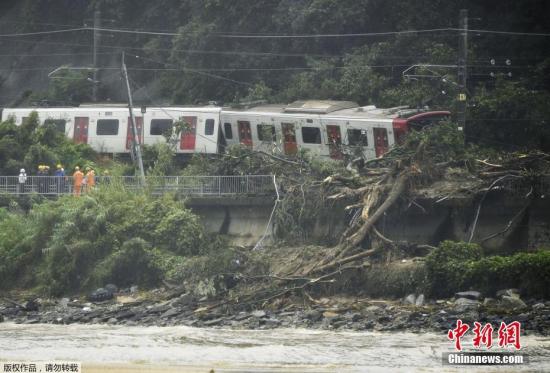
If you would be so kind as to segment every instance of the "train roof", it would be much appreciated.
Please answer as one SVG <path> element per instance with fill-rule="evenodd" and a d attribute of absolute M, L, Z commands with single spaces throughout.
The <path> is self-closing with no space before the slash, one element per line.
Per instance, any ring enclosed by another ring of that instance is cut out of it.
<path fill-rule="evenodd" d="M 5 108 L 4 110 L 12 112 L 26 112 L 30 110 L 54 112 L 76 111 L 75 112 L 86 110 L 92 111 L 96 110 L 101 111 L 108 111 L 113 112 L 128 111 L 128 106 L 116 105 L 83 105 L 78 107 L 34 107 L 12 108 Z M 198 107 L 176 106 L 164 106 L 160 107 L 154 106 L 149 107 L 145 106 L 145 110 L 175 111 L 190 112 L 188 111 L 203 112 L 214 112 L 216 113 L 221 111 L 221 107 L 205 106 Z M 142 107 L 134 107 L 134 111 L 141 111 Z"/>
<path fill-rule="evenodd" d="M 288 105 L 278 104 L 264 104 L 252 107 L 236 108 L 223 108 L 224 112 L 254 113 L 263 114 L 267 113 L 274 114 L 304 114 L 321 115 L 329 117 L 355 117 L 359 119 L 392 119 L 402 117 L 406 117 L 424 111 L 417 109 L 411 109 L 407 106 L 401 106 L 390 108 L 378 108 L 374 105 L 360 106 L 356 103 L 351 101 L 317 100 L 309 100 L 307 101 L 296 101 Z"/>

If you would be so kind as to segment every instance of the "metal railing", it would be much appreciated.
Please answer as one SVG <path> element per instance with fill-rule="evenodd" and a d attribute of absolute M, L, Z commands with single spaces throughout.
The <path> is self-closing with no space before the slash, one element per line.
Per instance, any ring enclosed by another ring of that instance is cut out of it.
<path fill-rule="evenodd" d="M 171 192 L 192 196 L 206 197 L 212 196 L 249 195 L 276 195 L 276 183 L 274 175 L 242 175 L 232 176 L 152 176 L 146 177 L 146 188 L 156 195 Z M 81 185 L 80 190 L 74 185 L 72 176 L 59 177 L 55 176 L 27 176 L 25 181 L 21 184 L 18 176 L 0 176 L 0 193 L 18 195 L 36 194 L 50 196 L 70 194 L 82 194 L 87 192 L 92 188 L 101 188 L 107 186 L 118 186 L 130 191 L 143 189 L 140 178 L 133 176 L 100 176 L 95 178 L 95 185 L 91 187 L 85 184 Z"/>

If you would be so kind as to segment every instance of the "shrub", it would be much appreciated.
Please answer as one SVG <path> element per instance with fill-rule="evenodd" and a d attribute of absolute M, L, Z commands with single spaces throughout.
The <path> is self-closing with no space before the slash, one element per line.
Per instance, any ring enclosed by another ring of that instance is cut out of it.
<path fill-rule="evenodd" d="M 184 205 L 173 196 L 153 197 L 147 193 L 129 192 L 117 185 L 110 185 L 78 198 L 68 196 L 33 206 L 29 213 L 1 211 L 0 220 L 3 228 L 0 233 L 0 277 L 7 280 L 0 282 L 0 288 L 7 289 L 17 286 L 38 286 L 50 294 L 57 295 L 84 290 L 114 282 L 121 286 L 132 284 L 152 287 L 174 270 L 172 263 L 183 263 L 183 256 L 203 254 L 222 246 L 215 238 L 205 233 L 197 218 Z"/>
<path fill-rule="evenodd" d="M 523 294 L 533 296 L 550 297 L 550 250 L 541 250 L 534 252 L 522 252 L 509 256 L 492 256 L 482 257 L 479 245 L 445 241 L 426 258 L 426 264 L 429 283 L 429 292 L 434 296 L 450 296 L 460 290 L 474 289 L 487 294 L 493 294 L 500 289 L 513 287 L 521 289 Z"/>

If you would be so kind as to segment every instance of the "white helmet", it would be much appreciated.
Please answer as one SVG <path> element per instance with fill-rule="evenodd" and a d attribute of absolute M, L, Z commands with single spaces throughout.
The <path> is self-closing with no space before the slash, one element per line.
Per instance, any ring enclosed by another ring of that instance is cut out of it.
<path fill-rule="evenodd" d="M 25 173 L 25 169 L 21 169 L 20 172 L 21 173 Z"/>

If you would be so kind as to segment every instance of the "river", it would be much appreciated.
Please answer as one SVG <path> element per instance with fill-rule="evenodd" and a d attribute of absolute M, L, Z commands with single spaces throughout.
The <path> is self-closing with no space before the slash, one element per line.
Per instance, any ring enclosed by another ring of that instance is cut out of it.
<path fill-rule="evenodd" d="M 117 368 L 109 371 L 137 372 L 156 371 L 209 372 L 211 368 L 216 372 L 357 372 L 386 371 L 388 367 L 393 371 L 420 371 L 424 372 L 455 371 L 448 366 L 442 366 L 442 352 L 452 352 L 452 345 L 445 335 L 430 334 L 362 332 L 338 332 L 298 329 L 242 330 L 195 328 L 182 326 L 172 327 L 139 327 L 96 325 L 21 325 L 4 323 L 0 325 L 0 361 L 73 361 L 82 362 L 84 372 L 103 371 L 107 366 Z M 550 371 L 550 337 L 522 336 L 523 353 L 529 355 L 530 363 L 521 367 L 527 371 Z M 498 372 L 518 370 L 509 368 L 498 368 Z M 478 371 L 487 371 L 486 366 Z"/>

